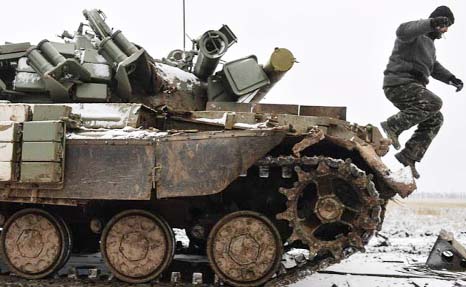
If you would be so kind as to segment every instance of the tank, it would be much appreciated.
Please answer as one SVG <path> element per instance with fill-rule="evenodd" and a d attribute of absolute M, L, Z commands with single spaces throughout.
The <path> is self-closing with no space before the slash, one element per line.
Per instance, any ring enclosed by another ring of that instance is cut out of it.
<path fill-rule="evenodd" d="M 361 251 L 382 224 L 387 201 L 397 194 L 406 197 L 416 188 L 414 180 L 396 177 L 380 159 L 388 152 L 390 143 L 375 126 L 350 123 L 346 118 L 346 107 L 261 104 L 260 100 L 294 65 L 296 57 L 286 48 L 275 48 L 263 66 L 254 55 L 223 63 L 221 58 L 238 39 L 226 24 L 217 30 L 209 30 L 194 41 L 191 51 L 174 50 L 162 59 L 155 59 L 141 46 L 132 42 L 119 30 L 110 29 L 102 10 L 83 10 L 87 24 L 81 23 L 75 33 L 64 32 L 58 42 L 44 40 L 34 46 L 26 42 L 0 45 L 0 223 L 2 227 L 0 246 L 4 261 L 12 273 L 27 279 L 39 279 L 52 276 L 66 264 L 71 254 L 86 254 L 100 251 L 106 266 L 118 280 L 130 283 L 142 283 L 154 280 L 192 283 L 200 277 L 207 283 L 237 286 L 272 286 L 285 279 L 298 279 L 305 270 L 316 271 L 338 262 L 356 252 Z M 172 261 L 187 258 L 188 267 L 176 270 Z M 182 245 L 175 235 L 184 231 L 190 243 Z M 194 255 L 209 263 L 207 268 L 191 260 Z"/>

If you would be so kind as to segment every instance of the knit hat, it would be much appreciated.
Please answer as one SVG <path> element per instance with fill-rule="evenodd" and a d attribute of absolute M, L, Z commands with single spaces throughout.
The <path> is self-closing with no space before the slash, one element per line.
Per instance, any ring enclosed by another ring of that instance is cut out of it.
<path fill-rule="evenodd" d="M 430 18 L 442 17 L 446 17 L 449 19 L 450 23 L 450 25 L 454 24 L 455 20 L 454 16 L 451 10 L 446 6 L 440 6 L 436 8 L 429 17 Z"/>

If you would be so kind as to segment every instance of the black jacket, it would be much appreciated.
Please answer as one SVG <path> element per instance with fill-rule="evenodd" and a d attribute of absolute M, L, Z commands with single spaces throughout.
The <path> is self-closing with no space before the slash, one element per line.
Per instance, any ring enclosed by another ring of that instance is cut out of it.
<path fill-rule="evenodd" d="M 430 19 L 424 20 L 414 21 L 401 24 L 396 33 L 397 37 L 394 48 L 385 72 L 384 82 L 383 87 L 395 86 L 412 82 L 420 82 L 424 84 L 428 84 L 430 76 L 447 84 L 453 75 L 437 61 L 434 41 L 426 35 L 433 30 L 430 23 Z"/>

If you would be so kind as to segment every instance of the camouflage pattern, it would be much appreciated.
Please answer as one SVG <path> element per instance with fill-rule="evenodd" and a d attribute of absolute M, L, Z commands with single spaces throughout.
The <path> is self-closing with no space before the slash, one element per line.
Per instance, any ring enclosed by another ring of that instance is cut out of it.
<path fill-rule="evenodd" d="M 416 125 L 417 129 L 405 145 L 405 148 L 401 151 L 404 155 L 413 160 L 419 162 L 423 157 L 430 144 L 439 131 L 443 123 L 443 116 L 440 110 L 442 106 L 442 99 L 430 91 L 422 84 L 415 82 L 392 87 L 386 87 L 384 90 L 386 97 L 401 111 L 387 119 L 388 127 L 398 135 Z"/>

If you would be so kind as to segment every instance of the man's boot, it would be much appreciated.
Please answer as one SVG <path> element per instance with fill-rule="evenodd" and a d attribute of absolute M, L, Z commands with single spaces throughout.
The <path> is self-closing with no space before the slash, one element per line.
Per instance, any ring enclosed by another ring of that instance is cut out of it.
<path fill-rule="evenodd" d="M 418 172 L 415 167 L 415 161 L 409 158 L 401 152 L 395 154 L 395 158 L 401 163 L 405 166 L 409 166 L 411 170 L 413 177 L 417 179 L 420 178 L 420 174 Z"/>
<path fill-rule="evenodd" d="M 399 150 L 401 148 L 400 144 L 398 140 L 398 134 L 389 127 L 387 122 L 385 121 L 380 123 L 383 130 L 387 136 L 391 141 L 393 146 L 396 150 Z"/>

